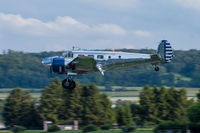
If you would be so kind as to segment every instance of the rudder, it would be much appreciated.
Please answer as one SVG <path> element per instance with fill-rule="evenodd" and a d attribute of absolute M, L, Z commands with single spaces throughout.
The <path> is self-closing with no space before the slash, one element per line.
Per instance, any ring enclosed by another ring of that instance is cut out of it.
<path fill-rule="evenodd" d="M 171 61 L 173 57 L 173 51 L 170 43 L 166 40 L 162 40 L 159 45 L 158 47 L 157 54 L 159 54 L 163 60 L 163 63 L 167 63 L 171 62 Z"/>

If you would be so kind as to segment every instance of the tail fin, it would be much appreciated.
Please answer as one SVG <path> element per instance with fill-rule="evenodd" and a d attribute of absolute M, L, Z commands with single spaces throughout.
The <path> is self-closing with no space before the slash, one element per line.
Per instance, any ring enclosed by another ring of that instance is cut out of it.
<path fill-rule="evenodd" d="M 158 47 L 157 54 L 159 54 L 163 60 L 163 63 L 167 63 L 171 62 L 171 61 L 173 57 L 173 52 L 172 48 L 170 44 L 167 40 L 162 40 L 159 45 Z"/>

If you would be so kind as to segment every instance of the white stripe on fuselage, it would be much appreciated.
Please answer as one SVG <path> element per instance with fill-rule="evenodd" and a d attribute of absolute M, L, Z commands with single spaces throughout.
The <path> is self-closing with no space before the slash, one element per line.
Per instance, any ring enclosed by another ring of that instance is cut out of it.
<path fill-rule="evenodd" d="M 152 58 L 150 56 L 150 54 L 133 53 L 124 52 L 120 52 L 104 51 L 72 51 L 73 55 L 74 54 L 73 58 L 77 58 L 76 57 L 84 55 L 84 56 L 88 56 L 93 55 L 95 60 L 101 60 L 116 59 L 148 59 Z M 99 55 L 103 55 L 105 57 L 102 59 L 97 58 L 98 54 Z M 110 59 L 109 57 L 110 55 Z"/>

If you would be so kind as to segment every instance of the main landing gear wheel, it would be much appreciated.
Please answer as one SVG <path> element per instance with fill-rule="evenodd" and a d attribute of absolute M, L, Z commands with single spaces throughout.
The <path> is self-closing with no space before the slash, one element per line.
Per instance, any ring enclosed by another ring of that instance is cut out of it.
<path fill-rule="evenodd" d="M 64 88 L 69 89 L 73 89 L 77 86 L 76 85 L 75 81 L 74 81 L 70 79 L 64 79 L 62 82 L 63 89 Z"/>
<path fill-rule="evenodd" d="M 156 65 L 154 69 L 156 70 L 154 71 L 159 71 L 159 67 L 157 66 Z"/>

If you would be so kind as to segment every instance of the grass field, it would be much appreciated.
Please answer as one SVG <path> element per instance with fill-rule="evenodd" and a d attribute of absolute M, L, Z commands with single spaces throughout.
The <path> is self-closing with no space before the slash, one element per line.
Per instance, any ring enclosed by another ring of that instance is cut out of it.
<path fill-rule="evenodd" d="M 139 93 L 141 92 L 142 88 L 143 87 L 132 87 L 116 86 L 112 86 L 112 91 L 105 91 L 105 87 L 103 86 L 98 86 L 99 90 L 103 93 L 106 93 L 112 101 L 115 101 L 119 99 L 124 100 L 135 101 L 136 103 L 139 99 Z M 29 91 L 34 99 L 39 99 L 41 95 L 42 89 L 32 88 L 26 88 L 22 89 L 25 91 Z M 200 88 L 185 88 L 187 92 L 187 95 L 189 99 L 197 97 L 196 96 L 196 94 Z M 0 99 L 5 99 L 8 95 L 12 88 L 7 88 L 3 89 L 0 89 Z M 179 89 L 181 88 L 177 88 L 175 89 Z"/>
<path fill-rule="evenodd" d="M 122 130 L 98 130 L 100 131 L 88 132 L 91 133 L 123 133 Z M 40 130 L 28 130 L 26 131 L 22 132 L 24 133 L 47 133 L 47 132 Z M 134 132 L 131 133 L 153 133 L 153 131 L 151 130 L 137 130 Z M 82 133 L 82 131 L 80 130 L 76 131 L 59 131 L 54 133 Z"/>

